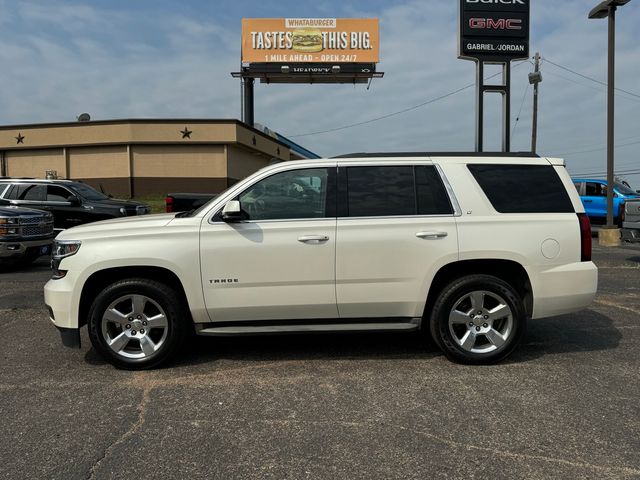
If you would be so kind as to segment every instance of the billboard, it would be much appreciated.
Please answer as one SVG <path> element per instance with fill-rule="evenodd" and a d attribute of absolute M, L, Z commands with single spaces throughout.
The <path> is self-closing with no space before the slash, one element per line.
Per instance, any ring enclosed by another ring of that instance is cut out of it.
<path fill-rule="evenodd" d="M 467 59 L 500 60 L 512 60 L 529 58 L 529 46 L 530 0 L 460 0 L 459 58 Z"/>
<path fill-rule="evenodd" d="M 242 63 L 260 63 L 313 63 L 317 64 L 372 63 L 379 63 L 379 28 L 378 19 L 370 18 L 355 19 L 325 18 L 277 18 L 273 19 L 242 19 Z"/>

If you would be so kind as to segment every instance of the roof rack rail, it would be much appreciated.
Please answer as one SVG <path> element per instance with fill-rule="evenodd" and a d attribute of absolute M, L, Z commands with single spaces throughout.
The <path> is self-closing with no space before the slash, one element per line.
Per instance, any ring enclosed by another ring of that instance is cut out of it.
<path fill-rule="evenodd" d="M 335 159 L 362 158 L 368 158 L 377 157 L 381 158 L 394 157 L 457 157 L 461 156 L 470 157 L 528 157 L 541 158 L 538 154 L 530 152 L 377 152 L 369 153 L 363 152 L 361 153 L 352 153 L 340 155 L 331 158 Z"/>

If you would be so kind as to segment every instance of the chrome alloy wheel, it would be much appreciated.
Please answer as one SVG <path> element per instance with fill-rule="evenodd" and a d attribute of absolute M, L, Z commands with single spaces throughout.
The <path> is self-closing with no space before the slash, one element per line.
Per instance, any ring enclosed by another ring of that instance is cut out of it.
<path fill-rule="evenodd" d="M 503 346 L 508 340 L 513 331 L 513 313 L 504 298 L 495 293 L 487 291 L 475 291 L 466 294 L 456 301 L 450 312 L 448 321 L 450 333 L 458 346 L 470 353 L 484 354 L 492 352 Z"/>
<path fill-rule="evenodd" d="M 139 359 L 148 358 L 160 349 L 167 338 L 168 330 L 168 321 L 165 313 L 158 303 L 146 296 L 138 294 L 133 294 L 120 297 L 111 303 L 102 315 L 101 328 L 102 335 L 108 347 L 119 356 L 131 359 Z"/>

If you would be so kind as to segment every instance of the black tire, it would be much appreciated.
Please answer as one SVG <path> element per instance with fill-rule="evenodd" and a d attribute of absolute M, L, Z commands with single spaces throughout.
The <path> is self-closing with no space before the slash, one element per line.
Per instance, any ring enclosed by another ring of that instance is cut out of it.
<path fill-rule="evenodd" d="M 476 365 L 497 363 L 511 354 L 525 334 L 526 328 L 526 314 L 522 299 L 511 285 L 498 278 L 488 275 L 471 275 L 454 280 L 442 290 L 435 301 L 430 317 L 430 329 L 433 340 L 442 350 L 449 359 L 459 363 Z"/>
<path fill-rule="evenodd" d="M 189 330 L 187 323 L 190 319 L 185 303 L 179 294 L 172 288 L 163 283 L 154 280 L 133 278 L 117 281 L 101 291 L 93 303 L 89 312 L 88 329 L 91 342 L 100 355 L 117 368 L 131 370 L 138 370 L 155 368 L 168 361 L 182 349 Z M 136 309 L 135 298 L 143 307 Z M 109 320 L 105 315 L 110 308 Z M 115 343 L 119 336 L 122 340 Z M 111 321 L 115 316 L 118 321 Z M 112 342 L 113 347 L 108 344 Z"/>

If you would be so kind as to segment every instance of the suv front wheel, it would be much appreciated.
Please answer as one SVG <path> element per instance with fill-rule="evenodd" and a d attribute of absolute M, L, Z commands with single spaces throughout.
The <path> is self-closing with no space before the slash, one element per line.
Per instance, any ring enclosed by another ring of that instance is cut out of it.
<path fill-rule="evenodd" d="M 473 275 L 455 280 L 446 286 L 439 295 L 433 307 L 430 324 L 432 337 L 448 358 L 461 363 L 470 364 L 489 364 L 497 362 L 509 355 L 516 348 L 526 329 L 526 315 L 522 300 L 512 286 L 498 278 L 487 275 Z"/>
<path fill-rule="evenodd" d="M 175 290 L 162 283 L 147 279 L 128 279 L 113 283 L 99 293 L 89 312 L 89 336 L 93 346 L 100 354 L 116 367 L 130 370 L 153 368 L 170 359 L 181 347 L 186 337 L 186 320 L 188 316 L 182 300 Z"/>

